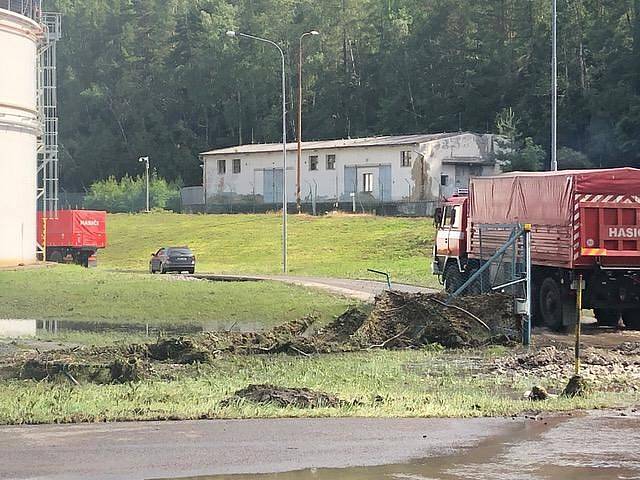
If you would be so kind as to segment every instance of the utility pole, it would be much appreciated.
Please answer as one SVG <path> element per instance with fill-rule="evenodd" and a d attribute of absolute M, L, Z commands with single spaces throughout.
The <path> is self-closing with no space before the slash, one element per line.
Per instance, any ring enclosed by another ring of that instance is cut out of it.
<path fill-rule="evenodd" d="M 298 73 L 298 94 L 297 117 L 297 151 L 296 174 L 296 204 L 298 213 L 301 213 L 301 173 L 302 129 L 302 71 L 303 55 L 302 42 L 304 37 L 311 35 L 319 35 L 318 31 L 313 30 L 302 34 L 299 40 L 299 50 Z"/>
<path fill-rule="evenodd" d="M 146 156 L 145 157 L 141 157 L 139 158 L 139 162 L 145 162 L 145 169 L 146 189 L 146 208 L 145 210 L 148 214 L 150 211 L 150 207 L 149 184 L 149 158 L 150 157 Z"/>
<path fill-rule="evenodd" d="M 551 107 L 552 111 L 551 126 L 551 171 L 558 171 L 557 154 L 557 73 L 557 0 L 552 0 L 552 103 Z"/>
<path fill-rule="evenodd" d="M 287 181 L 286 132 L 286 73 L 285 56 L 281 47 L 276 43 L 270 40 L 244 33 L 229 30 L 225 34 L 230 37 L 241 37 L 251 39 L 269 44 L 273 46 L 277 49 L 281 56 L 282 78 L 282 124 L 283 176 L 283 195 L 282 200 L 283 204 L 282 240 L 282 260 L 283 272 L 287 273 L 288 268 L 287 261 Z"/>

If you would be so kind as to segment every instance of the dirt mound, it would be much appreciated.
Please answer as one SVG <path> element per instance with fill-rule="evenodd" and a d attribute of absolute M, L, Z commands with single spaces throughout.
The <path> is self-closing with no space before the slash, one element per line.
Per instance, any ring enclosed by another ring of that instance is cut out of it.
<path fill-rule="evenodd" d="M 513 313 L 511 297 L 500 294 L 464 297 L 451 305 L 446 305 L 444 296 L 439 294 L 409 293 L 393 291 L 388 291 L 377 297 L 373 310 L 360 329 L 356 333 L 355 337 L 363 346 L 385 348 L 408 348 L 437 343 L 449 348 L 473 347 L 488 344 L 493 338 L 504 337 L 508 333 L 515 336 L 519 329 L 517 318 Z"/>
<path fill-rule="evenodd" d="M 511 297 L 503 295 L 468 296 L 448 306 L 443 295 L 388 291 L 377 297 L 373 310 L 368 314 L 359 308 L 351 308 L 332 322 L 314 333 L 309 333 L 317 318 L 310 316 L 288 322 L 269 330 L 256 332 L 213 332 L 181 337 L 163 338 L 151 343 L 100 347 L 89 347 L 51 351 L 22 358 L 6 368 L 0 368 L 0 373 L 11 378 L 51 379 L 55 377 L 79 378 L 94 383 L 111 383 L 137 380 L 150 373 L 152 361 L 176 365 L 208 362 L 217 355 L 231 353 L 247 355 L 283 353 L 293 355 L 309 355 L 317 353 L 345 352 L 371 348 L 414 348 L 429 344 L 437 343 L 449 348 L 472 347 L 512 340 L 518 337 L 519 326 L 517 316 L 513 314 Z"/>
<path fill-rule="evenodd" d="M 533 348 L 529 351 L 519 353 L 510 356 L 497 358 L 493 362 L 493 372 L 499 375 L 508 374 L 515 376 L 522 376 L 542 378 L 553 384 L 558 385 L 574 375 L 574 351 L 572 347 L 547 346 L 537 349 Z M 640 355 L 620 353 L 614 350 L 591 347 L 585 347 L 581 353 L 581 374 L 591 382 L 600 386 L 609 385 L 614 390 L 621 388 L 626 388 L 628 382 L 635 384 L 640 380 Z"/>
<path fill-rule="evenodd" d="M 248 400 L 255 403 L 262 404 L 272 404 L 282 407 L 311 408 L 334 407 L 339 407 L 346 403 L 333 395 L 304 388 L 293 388 L 279 387 L 267 384 L 252 384 L 245 388 L 235 392 L 233 397 L 224 401 L 222 405 L 227 405 L 234 401 L 241 399 Z"/>

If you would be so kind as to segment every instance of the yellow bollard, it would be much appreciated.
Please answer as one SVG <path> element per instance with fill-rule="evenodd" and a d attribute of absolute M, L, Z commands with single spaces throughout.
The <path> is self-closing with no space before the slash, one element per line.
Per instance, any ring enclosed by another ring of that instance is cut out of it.
<path fill-rule="evenodd" d="M 578 282 L 578 286 L 576 298 L 576 304 L 578 312 L 576 319 L 575 338 L 575 375 L 579 375 L 580 369 L 580 341 L 581 331 L 582 309 L 582 297 L 583 279 L 582 275 L 579 275 Z"/>
<path fill-rule="evenodd" d="M 43 214 L 42 219 L 43 224 L 42 229 L 42 257 L 43 255 L 42 261 L 46 263 L 46 254 L 47 246 L 46 248 L 47 230 L 47 218 L 45 214 Z"/>

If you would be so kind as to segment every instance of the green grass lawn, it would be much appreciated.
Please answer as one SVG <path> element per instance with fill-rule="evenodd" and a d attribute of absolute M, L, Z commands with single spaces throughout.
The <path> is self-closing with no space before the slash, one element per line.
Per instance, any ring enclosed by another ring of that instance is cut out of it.
<path fill-rule="evenodd" d="M 209 364 L 190 366 L 178 371 L 174 379 L 152 379 L 130 384 L 73 386 L 68 382 L 57 384 L 29 381 L 0 381 L 0 424 L 169 419 L 357 416 L 362 417 L 461 417 L 510 415 L 532 410 L 551 411 L 631 405 L 636 404 L 640 398 L 637 392 L 620 393 L 597 391 L 582 398 L 554 398 L 533 404 L 521 395 L 534 384 L 559 388 L 543 379 L 512 378 L 507 375 L 469 374 L 458 360 L 466 356 L 491 356 L 492 352 L 442 352 L 426 350 L 410 351 L 376 351 L 303 357 L 291 357 L 283 355 L 248 356 L 226 356 L 216 359 Z M 334 394 L 346 402 L 342 407 L 307 409 L 278 407 L 272 404 L 260 405 L 247 401 L 233 401 L 228 406 L 220 403 L 251 383 L 265 383 L 289 387 L 305 387 Z"/>
<path fill-rule="evenodd" d="M 105 268 L 123 270 L 147 270 L 150 253 L 163 246 L 189 245 L 197 255 L 197 267 L 200 272 L 274 274 L 281 273 L 281 216 L 276 214 L 206 215 L 195 215 L 155 212 L 150 214 L 113 214 L 108 217 L 108 247 L 99 253 L 99 264 Z M 368 268 L 390 272 L 392 280 L 430 286 L 437 284 L 431 272 L 430 261 L 434 230 L 431 219 L 418 219 L 349 215 L 323 216 L 289 215 L 289 274 L 298 275 L 381 279 L 367 272 Z"/>
<path fill-rule="evenodd" d="M 258 327 L 266 327 L 314 313 L 325 319 L 341 313 L 347 308 L 349 301 L 341 297 L 300 287 L 287 285 L 277 282 L 235 282 L 181 281 L 157 275 L 111 272 L 74 266 L 54 266 L 56 267 L 16 271 L 0 271 L 0 318 L 13 318 L 75 320 L 121 324 L 136 323 L 140 324 L 149 323 L 159 326 L 204 325 L 227 327 L 235 323 Z"/>

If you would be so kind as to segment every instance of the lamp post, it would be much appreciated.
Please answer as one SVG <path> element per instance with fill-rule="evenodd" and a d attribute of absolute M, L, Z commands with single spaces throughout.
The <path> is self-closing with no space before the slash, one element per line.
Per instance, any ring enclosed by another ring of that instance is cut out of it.
<path fill-rule="evenodd" d="M 302 42 L 304 37 L 319 35 L 319 31 L 314 30 L 304 33 L 300 36 L 299 43 L 298 79 L 298 94 L 297 117 L 297 152 L 296 175 L 296 204 L 298 213 L 301 212 L 301 161 L 302 125 L 302 65 L 303 61 Z"/>
<path fill-rule="evenodd" d="M 150 212 L 149 191 L 149 158 L 150 157 L 147 156 L 143 157 L 139 157 L 138 161 L 141 162 L 145 161 L 145 169 L 146 189 L 146 210 L 144 210 L 148 213 Z"/>
<path fill-rule="evenodd" d="M 552 103 L 551 107 L 552 111 L 551 126 L 551 171 L 558 171 L 557 154 L 557 0 L 552 0 L 552 96 Z"/>
<path fill-rule="evenodd" d="M 276 48 L 281 55 L 282 77 L 282 130 L 283 170 L 283 211 L 282 240 L 282 256 L 283 272 L 287 273 L 287 173 L 286 150 L 286 93 L 285 70 L 285 56 L 281 47 L 276 43 L 270 40 L 244 33 L 229 30 L 225 34 L 230 37 L 241 37 L 251 39 L 270 44 Z"/>

